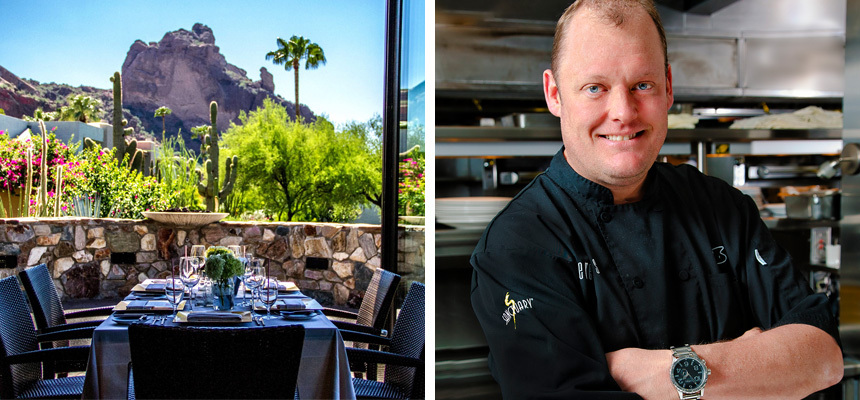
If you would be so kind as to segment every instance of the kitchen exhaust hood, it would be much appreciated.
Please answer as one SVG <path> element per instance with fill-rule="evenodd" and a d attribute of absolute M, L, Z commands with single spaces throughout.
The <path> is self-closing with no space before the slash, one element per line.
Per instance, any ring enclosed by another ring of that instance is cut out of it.
<path fill-rule="evenodd" d="M 669 59 L 672 66 L 676 102 L 718 101 L 723 102 L 783 101 L 808 100 L 820 103 L 838 103 L 842 98 L 844 87 L 844 56 L 846 0 L 657 0 L 657 6 L 667 32 Z M 548 67 L 555 23 L 571 0 L 543 0 L 525 4 L 517 0 L 437 0 L 436 5 L 436 55 L 435 60 L 437 99 L 468 99 L 473 102 L 488 99 L 523 100 L 542 100 L 541 74 Z"/>

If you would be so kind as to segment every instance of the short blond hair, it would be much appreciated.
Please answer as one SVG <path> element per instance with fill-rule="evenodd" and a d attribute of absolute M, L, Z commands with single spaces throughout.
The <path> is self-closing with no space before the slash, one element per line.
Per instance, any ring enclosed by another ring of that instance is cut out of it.
<path fill-rule="evenodd" d="M 652 0 L 575 0 L 565 11 L 558 21 L 555 31 L 551 57 L 551 68 L 554 75 L 558 75 L 559 61 L 564 33 L 566 25 L 578 10 L 586 8 L 594 11 L 603 19 L 616 26 L 622 25 L 626 18 L 636 6 L 642 7 L 650 16 L 656 27 L 660 38 L 664 59 L 664 69 L 668 72 L 668 65 L 667 42 L 665 31 L 659 14 Z"/>

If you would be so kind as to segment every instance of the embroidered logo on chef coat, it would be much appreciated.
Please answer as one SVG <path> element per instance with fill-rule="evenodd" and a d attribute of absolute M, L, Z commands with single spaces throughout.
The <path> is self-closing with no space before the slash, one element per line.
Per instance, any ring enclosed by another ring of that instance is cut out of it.
<path fill-rule="evenodd" d="M 718 265 L 725 263 L 728 259 L 727 255 L 725 253 L 725 247 L 723 246 L 718 246 L 712 249 L 715 258 Z"/>
<path fill-rule="evenodd" d="M 506 327 L 512 320 L 514 324 L 514 329 L 516 329 L 516 314 L 523 310 L 533 308 L 532 306 L 533 298 L 529 298 L 517 301 L 510 298 L 509 292 L 507 292 L 504 301 L 506 307 L 502 315 L 502 319 L 504 320 Z"/>

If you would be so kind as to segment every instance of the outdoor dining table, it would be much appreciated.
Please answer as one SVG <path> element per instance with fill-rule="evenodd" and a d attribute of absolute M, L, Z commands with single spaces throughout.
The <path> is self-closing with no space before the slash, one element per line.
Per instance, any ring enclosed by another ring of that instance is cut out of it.
<path fill-rule="evenodd" d="M 305 329 L 305 336 L 297 383 L 300 398 L 325 399 L 355 399 L 344 343 L 339 331 L 321 312 L 309 319 L 296 321 L 282 318 L 266 320 L 264 326 L 274 326 L 292 324 L 302 324 Z M 115 322 L 112 318 L 108 318 L 95 329 L 85 378 L 83 398 L 88 399 L 126 398 L 128 385 L 128 367 L 130 360 L 130 353 L 128 337 L 128 325 Z M 254 327 L 259 326 L 252 322 L 243 322 L 228 325 L 232 327 Z M 211 310 L 211 307 L 203 307 L 196 305 L 194 311 Z M 165 325 L 179 325 L 169 320 Z M 320 306 L 314 299 L 309 304 Z"/>

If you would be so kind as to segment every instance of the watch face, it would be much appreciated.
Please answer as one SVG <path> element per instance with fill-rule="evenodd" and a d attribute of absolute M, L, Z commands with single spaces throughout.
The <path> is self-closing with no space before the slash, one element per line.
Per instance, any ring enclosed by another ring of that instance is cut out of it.
<path fill-rule="evenodd" d="M 695 392 L 701 389 L 705 384 L 707 377 L 707 369 L 701 361 L 693 358 L 682 358 L 675 361 L 672 366 L 671 374 L 674 385 L 679 389 L 686 392 Z"/>

